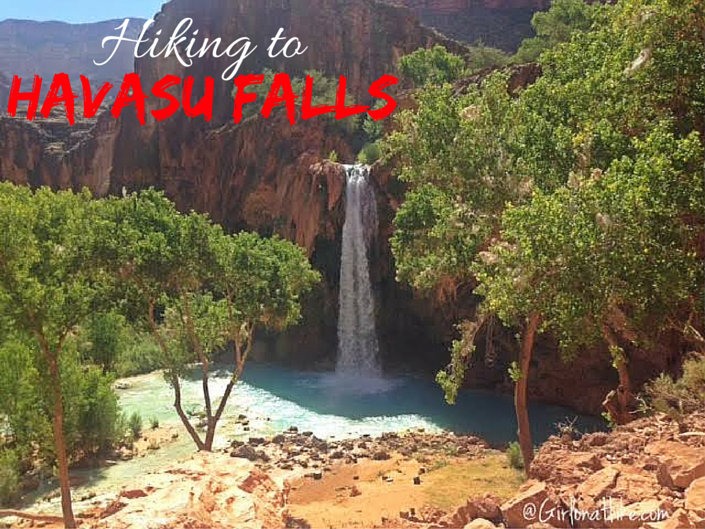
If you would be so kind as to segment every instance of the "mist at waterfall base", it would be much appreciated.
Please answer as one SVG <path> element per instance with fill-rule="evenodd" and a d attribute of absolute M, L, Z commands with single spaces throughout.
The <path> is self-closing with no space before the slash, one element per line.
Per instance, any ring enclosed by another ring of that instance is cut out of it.
<path fill-rule="evenodd" d="M 454 406 L 446 404 L 441 388 L 428 376 L 382 374 L 375 322 L 374 294 L 369 275 L 368 251 L 377 230 L 376 200 L 369 180 L 369 167 L 356 165 L 347 167 L 346 210 L 342 241 L 337 361 L 334 373 L 304 372 L 277 366 L 250 363 L 229 401 L 224 421 L 219 430 L 218 440 L 222 446 L 229 438 L 273 435 L 295 425 L 300 431 L 309 431 L 321 438 L 347 438 L 420 428 L 430 431 L 447 431 L 476 434 L 497 447 L 516 439 L 516 422 L 512 396 L 480 391 L 461 391 Z M 129 413 L 136 411 L 146 418 L 157 418 L 162 423 L 179 422 L 172 407 L 171 389 L 160 376 L 147 375 L 130 381 L 131 388 L 120 392 L 122 406 Z M 565 408 L 535 404 L 530 409 L 534 441 L 541 442 L 557 431 L 556 424 L 574 419 L 575 414 Z M 182 383 L 182 393 L 186 409 L 195 413 L 204 406 L 199 372 L 194 371 L 193 376 Z M 211 395 L 221 395 L 231 375 L 225 366 L 211 378 Z M 583 431 L 600 429 L 601 420 L 578 416 L 577 427 Z M 240 431 L 231 424 L 240 413 L 249 419 L 249 432 Z"/>

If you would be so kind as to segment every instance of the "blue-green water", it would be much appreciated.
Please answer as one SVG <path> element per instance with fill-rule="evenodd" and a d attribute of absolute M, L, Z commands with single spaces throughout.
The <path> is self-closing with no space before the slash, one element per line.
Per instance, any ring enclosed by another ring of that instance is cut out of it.
<path fill-rule="evenodd" d="M 454 407 L 445 403 L 442 390 L 432 379 L 409 375 L 387 376 L 383 378 L 344 377 L 331 373 L 304 372 L 268 365 L 249 363 L 242 380 L 233 391 L 216 436 L 216 448 L 227 446 L 229 439 L 273 435 L 294 426 L 324 439 L 357 437 L 366 434 L 374 436 L 387 432 L 423 428 L 427 431 L 449 431 L 475 434 L 498 446 L 516 439 L 516 423 L 512 396 L 483 391 L 461 391 Z M 177 460 L 188 457 L 195 452 L 195 446 L 180 423 L 173 406 L 173 391 L 159 372 L 123 380 L 130 388 L 117 390 L 123 410 L 128 413 L 138 412 L 144 419 L 146 428 L 153 417 L 163 425 L 175 425 L 182 432 L 175 441 L 128 461 L 97 468 L 72 470 L 72 477 L 81 482 L 75 489 L 75 498 L 79 499 L 88 491 L 109 502 L 117 489 L 131 486 L 144 475 L 167 467 Z M 605 428 L 603 421 L 594 417 L 578 416 L 567 408 L 534 404 L 530 408 L 534 442 L 540 443 L 556 431 L 556 424 L 577 417 L 577 428 L 584 432 Z M 201 381 L 195 368 L 192 379 L 182 382 L 182 399 L 186 410 L 196 412 L 203 406 Z M 211 394 L 216 401 L 228 383 L 229 371 L 223 369 L 214 373 L 210 385 Z M 43 512 L 60 513 L 60 505 L 56 499 L 36 504 Z M 25 499 L 28 507 L 52 488 L 53 484 L 45 484 L 40 490 Z M 247 431 L 236 420 L 239 414 L 245 414 L 249 422 Z"/>
<path fill-rule="evenodd" d="M 445 403 L 442 390 L 432 379 L 408 375 L 391 376 L 381 379 L 347 378 L 331 373 L 303 372 L 276 366 L 250 363 L 229 401 L 224 424 L 220 430 L 221 438 L 238 432 L 227 422 L 242 413 L 250 419 L 250 430 L 246 435 L 270 435 L 296 425 L 300 431 L 310 431 L 322 438 L 342 438 L 419 428 L 429 431 L 446 430 L 458 433 L 473 433 L 498 446 L 516 439 L 516 423 L 512 396 L 483 391 L 461 391 L 454 407 Z M 137 411 L 146 419 L 156 417 L 163 423 L 179 423 L 172 406 L 172 390 L 159 374 L 130 379 L 130 389 L 119 391 L 123 408 L 128 412 Z M 604 427 L 602 419 L 579 415 L 564 407 L 532 404 L 530 410 L 534 441 L 540 443 L 556 431 L 556 424 L 577 417 L 577 428 L 582 431 L 593 431 Z M 195 376 L 183 383 L 183 397 L 186 409 L 196 411 L 202 406 L 201 381 Z M 211 379 L 211 395 L 221 395 L 228 379 L 228 373 L 224 368 Z"/>

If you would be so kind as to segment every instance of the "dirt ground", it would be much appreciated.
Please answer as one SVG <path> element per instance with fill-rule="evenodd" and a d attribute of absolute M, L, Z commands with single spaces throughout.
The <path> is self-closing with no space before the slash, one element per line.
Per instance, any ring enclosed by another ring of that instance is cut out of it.
<path fill-rule="evenodd" d="M 429 463 L 420 463 L 416 460 L 396 457 L 386 461 L 363 461 L 357 464 L 336 466 L 318 481 L 306 476 L 293 481 L 289 501 L 289 512 L 296 525 L 303 527 L 327 528 L 332 527 L 346 528 L 379 526 L 384 524 L 384 519 L 398 519 L 401 513 L 431 508 L 450 511 L 463 504 L 469 497 L 492 494 L 503 499 L 511 496 L 517 491 L 523 480 L 522 473 L 508 467 L 504 454 L 492 453 L 477 459 L 441 458 Z M 414 484 L 414 477 L 420 477 L 421 484 Z"/>

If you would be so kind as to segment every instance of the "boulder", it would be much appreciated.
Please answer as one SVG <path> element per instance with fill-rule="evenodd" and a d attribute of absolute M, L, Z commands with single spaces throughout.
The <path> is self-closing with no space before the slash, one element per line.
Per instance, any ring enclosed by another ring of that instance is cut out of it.
<path fill-rule="evenodd" d="M 529 480 L 522 486 L 517 494 L 500 507 L 501 512 L 508 527 L 517 528 L 525 528 L 537 522 L 547 523 L 555 527 L 566 527 L 568 522 L 563 515 L 563 508 L 561 502 L 549 493 L 546 483 L 533 480 Z"/>
<path fill-rule="evenodd" d="M 620 471 L 616 466 L 609 466 L 592 475 L 577 488 L 577 494 L 582 498 L 590 498 L 597 501 L 603 497 L 615 487 Z"/>
<path fill-rule="evenodd" d="M 127 529 L 133 527 L 210 527 L 214 528 L 245 527 L 256 529 L 284 527 L 286 523 L 285 510 L 287 487 L 275 481 L 268 475 L 257 469 L 250 461 L 228 459 L 226 455 L 202 452 L 166 470 L 150 475 L 146 479 L 157 485 L 150 487 L 144 486 L 120 498 L 120 503 L 108 507 L 88 526 L 94 529 Z"/>
<path fill-rule="evenodd" d="M 668 507 L 664 501 L 656 499 L 650 499 L 626 505 L 614 501 L 609 503 L 613 506 L 608 512 L 607 519 L 605 520 L 605 526 L 611 529 L 636 529 L 643 526 L 647 523 L 656 523 L 668 518 L 669 514 L 667 508 Z"/>
<path fill-rule="evenodd" d="M 478 518 L 473 520 L 464 526 L 464 529 L 496 529 L 496 526 L 490 521 L 483 518 Z"/>
<path fill-rule="evenodd" d="M 256 461 L 258 458 L 258 454 L 256 450 L 252 447 L 248 445 L 242 445 L 235 449 L 230 455 L 235 458 L 239 458 L 246 459 L 250 461 Z"/>
<path fill-rule="evenodd" d="M 444 517 L 446 524 L 452 527 L 463 527 L 475 519 L 480 518 L 497 522 L 501 520 L 502 516 L 499 505 L 498 499 L 490 495 L 468 499 L 465 505 L 458 508 L 452 515 Z"/>
<path fill-rule="evenodd" d="M 705 476 L 692 482 L 686 491 L 685 496 L 685 507 L 690 510 L 698 511 L 702 511 L 705 516 Z"/>
<path fill-rule="evenodd" d="M 617 478 L 616 483 L 611 495 L 616 498 L 620 498 L 624 504 L 634 503 L 653 498 L 660 488 L 659 483 L 655 475 L 650 472 L 644 472 L 633 466 L 622 465 L 620 474 Z"/>
<path fill-rule="evenodd" d="M 646 523 L 644 527 L 647 529 L 695 529 L 695 525 L 684 509 L 678 509 L 667 519 L 662 521 Z"/>
<path fill-rule="evenodd" d="M 391 457 L 387 451 L 383 450 L 379 450 L 373 454 L 373 459 L 376 461 L 380 461 L 387 460 Z"/>
<path fill-rule="evenodd" d="M 660 462 L 657 473 L 658 480 L 661 485 L 671 488 L 686 489 L 695 480 L 705 476 L 705 450 L 673 441 L 658 441 L 648 445 L 645 450 L 647 454 L 656 456 Z"/>

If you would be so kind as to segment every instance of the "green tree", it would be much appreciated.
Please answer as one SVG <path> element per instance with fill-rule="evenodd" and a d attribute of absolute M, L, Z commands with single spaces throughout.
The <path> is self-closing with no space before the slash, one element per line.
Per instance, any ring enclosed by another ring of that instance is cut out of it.
<path fill-rule="evenodd" d="M 655 128 L 645 140 L 634 140 L 637 154 L 614 161 L 606 172 L 597 171 L 574 187 L 563 187 L 551 194 L 537 193 L 528 205 L 508 209 L 504 216 L 503 242 L 492 247 L 476 270 L 481 285 L 477 291 L 484 296 L 490 310 L 499 314 L 503 321 L 514 322 L 531 314 L 540 314 L 543 329 L 555 336 L 565 356 L 569 358 L 602 343 L 608 345 L 620 378 L 620 386 L 608 411 L 617 423 L 627 422 L 633 409 L 628 348 L 657 351 L 659 334 L 675 325 L 675 330 L 685 336 L 687 322 L 694 314 L 701 298 L 703 281 L 702 264 L 696 248 L 703 228 L 683 224 L 683 218 L 694 218 L 705 211 L 702 180 L 703 150 L 698 133 L 678 139 L 667 122 Z"/>
<path fill-rule="evenodd" d="M 96 219 L 91 213 L 95 205 L 88 193 L 54 192 L 42 188 L 35 192 L 8 184 L 0 184 L 0 309 L 16 331 L 32 336 L 39 353 L 36 358 L 37 369 L 49 389 L 53 408 L 52 424 L 61 493 L 61 500 L 64 522 L 67 527 L 76 527 L 71 503 L 67 451 L 64 435 L 64 405 L 60 367 L 60 362 L 66 341 L 70 333 L 89 315 L 96 311 L 106 299 L 105 284 L 95 266 L 91 250 Z"/>
<path fill-rule="evenodd" d="M 398 212 L 392 244 L 399 278 L 418 288 L 445 291 L 447 300 L 463 284 L 486 297 L 475 320 L 461 324 L 461 337 L 452 348 L 451 365 L 437 376 L 451 401 L 462 382 L 477 335 L 489 333 L 489 323 L 496 314 L 507 326 L 523 329 L 517 364 L 512 367 L 520 442 L 527 469 L 533 455 L 526 399 L 534 337 L 540 332 L 551 331 L 567 358 L 608 346 L 621 379 L 615 412 L 624 418 L 631 391 L 628 372 L 631 353 L 660 354 L 654 333 L 665 326 L 683 342 L 702 332 L 701 279 L 692 264 L 702 257 L 703 207 L 693 196 L 703 188 L 697 177 L 701 168 L 705 76 L 702 41 L 703 13 L 701 1 L 623 0 L 616 5 L 590 8 L 590 30 L 570 32 L 570 40 L 544 51 L 539 60 L 545 74 L 532 85 L 511 95 L 507 93 L 506 75 L 499 71 L 462 94 L 439 84 L 426 86 L 417 95 L 419 109 L 400 114 L 398 130 L 386 142 L 401 161 L 401 177 L 409 185 L 405 202 Z"/>
<path fill-rule="evenodd" d="M 127 308 L 144 318 L 161 351 L 161 361 L 167 379 L 174 391 L 174 408 L 199 450 L 211 450 L 216 429 L 232 390 L 242 372 L 257 327 L 283 328 L 297 320 L 300 314 L 299 297 L 319 279 L 302 251 L 290 243 L 276 239 L 264 239 L 252 234 L 228 235 L 205 216 L 192 213 L 183 216 L 161 193 L 148 191 L 112 201 L 108 210 L 113 225 L 105 236 L 104 258 L 125 281 Z M 200 367 L 206 417 L 206 435 L 202 437 L 189 419 L 182 406 L 181 383 L 188 365 L 197 362 Z M 228 341 L 233 341 L 235 353 L 234 373 L 216 409 L 209 388 L 210 366 L 213 355 L 224 347 Z"/>
<path fill-rule="evenodd" d="M 451 83 L 461 78 L 466 71 L 464 58 L 450 52 L 444 47 L 439 44 L 429 49 L 422 48 L 401 58 L 399 68 L 402 75 L 418 87 L 433 84 Z"/>
<path fill-rule="evenodd" d="M 537 36 L 525 39 L 514 57 L 515 62 L 524 63 L 536 61 L 542 52 L 552 48 L 560 43 L 569 41 L 575 31 L 586 31 L 590 29 L 600 8 L 599 4 L 590 4 L 582 0 L 553 0 L 548 11 L 534 13 L 532 20 L 532 26 Z"/>

